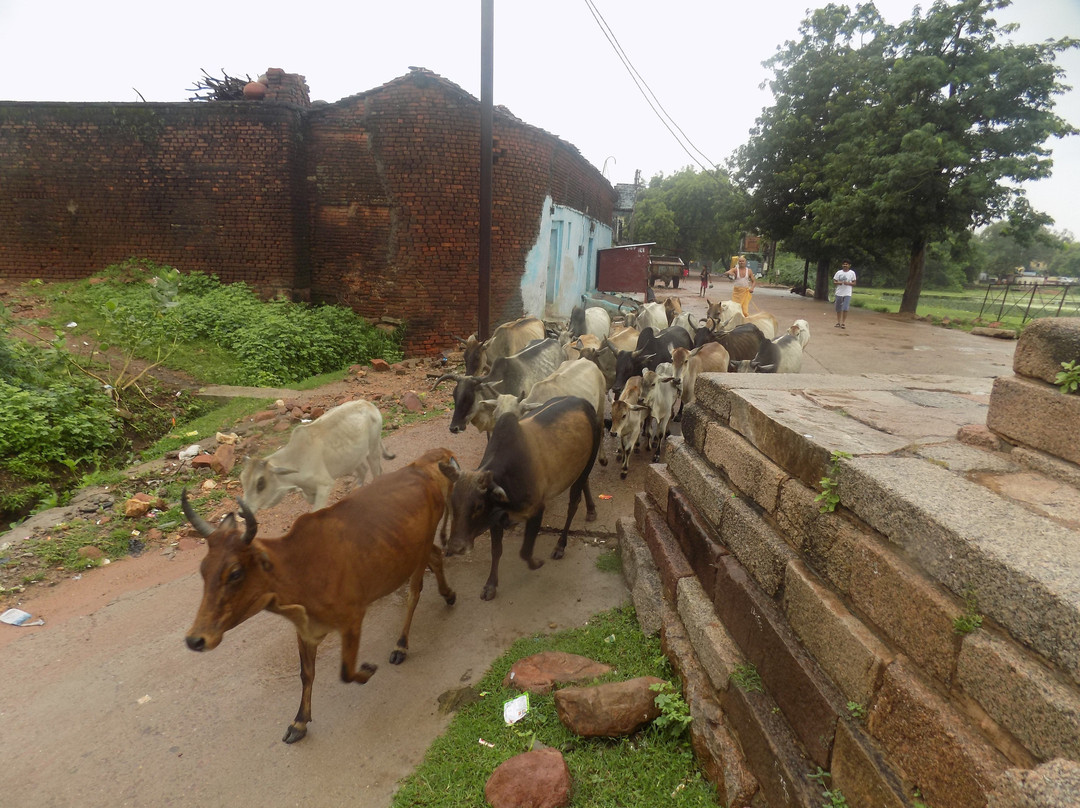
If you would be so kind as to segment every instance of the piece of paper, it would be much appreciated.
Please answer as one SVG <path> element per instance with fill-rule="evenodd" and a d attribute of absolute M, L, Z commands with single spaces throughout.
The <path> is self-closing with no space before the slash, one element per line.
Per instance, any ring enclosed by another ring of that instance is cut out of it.
<path fill-rule="evenodd" d="M 527 693 L 506 702 L 503 707 L 504 721 L 508 724 L 514 724 L 524 718 L 528 711 L 529 707 L 528 694 Z"/>
<path fill-rule="evenodd" d="M 44 625 L 44 619 L 39 619 L 30 623 L 32 615 L 29 613 L 19 609 L 11 608 L 0 614 L 0 622 L 18 626 L 33 626 Z"/>

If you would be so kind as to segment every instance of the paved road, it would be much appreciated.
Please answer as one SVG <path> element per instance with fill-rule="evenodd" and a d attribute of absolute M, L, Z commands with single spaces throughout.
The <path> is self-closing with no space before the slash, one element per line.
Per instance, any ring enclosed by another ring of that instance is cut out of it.
<path fill-rule="evenodd" d="M 509 548 L 502 561 L 498 599 L 487 604 L 477 598 L 487 571 L 487 544 L 481 540 L 472 556 L 448 561 L 448 575 L 460 598 L 449 610 L 429 585 L 416 614 L 409 657 L 401 667 L 384 663 L 399 632 L 403 597 L 393 595 L 368 613 L 360 656 L 381 666 L 366 686 L 344 685 L 336 678 L 338 641 L 329 639 L 320 651 L 313 703 L 314 718 L 307 739 L 290 747 L 279 741 L 300 699 L 292 628 L 276 616 L 263 613 L 228 634 L 219 649 L 199 655 L 186 650 L 182 641 L 202 591 L 197 569 L 203 547 L 188 540 L 170 561 L 157 557 L 120 562 L 64 585 L 29 604 L 30 610 L 47 618 L 44 628 L 0 627 L 0 681 L 5 682 L 0 704 L 5 743 L 0 775 L 0 802 L 6 806 L 285 806 L 387 806 L 396 781 L 411 770 L 449 719 L 437 710 L 437 695 L 477 680 L 495 657 L 519 636 L 581 624 L 590 615 L 624 601 L 627 592 L 616 574 L 597 572 L 595 562 L 619 515 L 631 513 L 646 461 L 636 457 L 629 480 L 621 482 L 613 463 L 593 475 L 593 493 L 612 497 L 600 502 L 600 519 L 570 544 L 566 558 L 530 573 Z M 1010 373 L 1014 344 L 853 309 L 846 332 L 835 329 L 831 306 L 777 290 L 759 289 L 754 306 L 772 311 L 784 326 L 801 317 L 812 325 L 803 372 L 941 374 L 984 377 Z M 484 445 L 474 431 L 452 437 L 443 423 L 429 423 L 393 434 L 387 444 L 399 457 L 387 470 L 416 456 L 422 446 L 445 445 L 457 451 L 464 465 L 477 463 Z M 705 301 L 682 290 L 687 309 L 704 314 Z M 558 525 L 561 505 L 554 504 L 545 522 Z M 713 292 L 730 295 L 726 282 L 717 282 Z M 542 553 L 555 541 L 547 535 L 538 544 Z"/>

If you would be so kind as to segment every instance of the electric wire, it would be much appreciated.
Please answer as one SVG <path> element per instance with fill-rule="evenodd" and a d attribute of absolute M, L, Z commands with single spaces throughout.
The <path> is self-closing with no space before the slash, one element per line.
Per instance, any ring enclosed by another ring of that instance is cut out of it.
<path fill-rule="evenodd" d="M 585 0 L 586 5 L 606 38 L 648 104 L 660 121 L 691 159 L 703 170 L 711 173 L 717 170 L 718 166 L 694 144 L 669 114 L 627 56 L 614 33 L 592 0 Z M 690 151 L 691 147 L 709 165 L 705 165 Z"/>

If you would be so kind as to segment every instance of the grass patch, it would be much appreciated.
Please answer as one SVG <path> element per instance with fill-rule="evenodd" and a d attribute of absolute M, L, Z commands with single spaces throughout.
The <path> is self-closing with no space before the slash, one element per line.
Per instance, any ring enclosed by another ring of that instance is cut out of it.
<path fill-rule="evenodd" d="M 650 726 L 632 736 L 618 739 L 585 739 L 572 735 L 558 719 L 552 695 L 530 695 L 530 713 L 519 723 L 507 726 L 502 719 L 502 703 L 520 694 L 501 685 L 514 661 L 541 651 L 555 650 L 579 654 L 613 666 L 614 671 L 605 678 L 613 682 L 648 675 L 675 681 L 666 695 L 676 695 L 678 680 L 673 675 L 656 639 L 642 636 L 633 608 L 629 606 L 595 615 L 585 627 L 548 635 L 536 635 L 517 641 L 478 683 L 481 700 L 462 709 L 454 718 L 445 734 L 433 743 L 419 769 L 403 781 L 392 802 L 394 808 L 442 808 L 484 805 L 483 787 L 495 768 L 509 758 L 529 750 L 534 740 L 563 752 L 573 780 L 572 806 L 584 807 L 631 805 L 640 808 L 679 806 L 715 806 L 715 788 L 702 777 L 685 736 Z M 478 742 L 482 738 L 493 746 L 489 747 Z"/>
<path fill-rule="evenodd" d="M 595 563 L 597 569 L 604 572 L 622 573 L 622 558 L 620 552 L 616 549 L 610 549 L 603 552 L 599 555 Z"/>

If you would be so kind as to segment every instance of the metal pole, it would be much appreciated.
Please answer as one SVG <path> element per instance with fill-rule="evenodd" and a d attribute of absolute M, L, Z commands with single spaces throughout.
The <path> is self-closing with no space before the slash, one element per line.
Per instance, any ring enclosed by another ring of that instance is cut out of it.
<path fill-rule="evenodd" d="M 492 188 L 493 97 L 493 32 L 494 0 L 482 0 L 481 63 L 480 148 L 479 229 L 478 316 L 478 339 L 482 341 L 488 338 L 490 331 L 490 293 L 492 206 L 493 195 Z"/>

